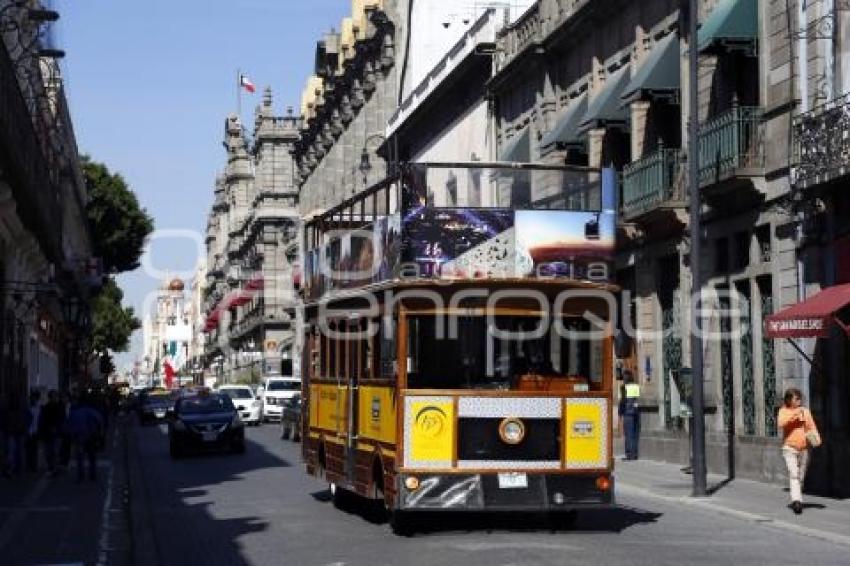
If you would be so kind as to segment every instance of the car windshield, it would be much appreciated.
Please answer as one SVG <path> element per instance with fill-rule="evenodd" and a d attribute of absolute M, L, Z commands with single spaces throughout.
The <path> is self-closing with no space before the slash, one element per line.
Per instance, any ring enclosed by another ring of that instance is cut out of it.
<path fill-rule="evenodd" d="M 211 395 L 209 396 L 203 396 L 183 398 L 180 402 L 178 412 L 181 414 L 206 414 L 232 411 L 234 407 L 229 397 L 225 395 Z"/>
<path fill-rule="evenodd" d="M 151 394 L 146 397 L 145 401 L 150 404 L 164 404 L 168 403 L 170 399 L 168 394 Z"/>
<path fill-rule="evenodd" d="M 300 390 L 300 383 L 296 381 L 284 381 L 270 381 L 268 384 L 267 391 L 293 391 Z"/>
<path fill-rule="evenodd" d="M 226 395 L 232 399 L 253 399 L 253 394 L 250 388 L 229 388 L 227 389 L 222 389 L 220 392 Z"/>
<path fill-rule="evenodd" d="M 602 339 L 593 339 L 589 322 L 583 319 L 565 317 L 555 326 L 536 316 L 460 316 L 453 322 L 456 326 L 457 337 L 451 340 L 438 338 L 436 317 L 431 315 L 409 317 L 408 368 L 408 386 L 413 389 L 526 389 L 542 379 L 561 379 L 575 381 L 590 389 L 597 389 L 602 386 L 604 358 Z"/>

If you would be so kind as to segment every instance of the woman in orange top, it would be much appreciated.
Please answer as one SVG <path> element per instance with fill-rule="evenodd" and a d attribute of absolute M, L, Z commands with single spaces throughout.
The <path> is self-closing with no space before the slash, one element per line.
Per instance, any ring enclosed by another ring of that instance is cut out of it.
<path fill-rule="evenodd" d="M 778 424 L 783 433 L 783 442 L 782 453 L 788 469 L 790 485 L 791 509 L 797 514 L 802 513 L 802 489 L 809 458 L 809 446 L 806 434 L 812 432 L 817 433 L 817 428 L 810 411 L 802 406 L 802 396 L 800 390 L 795 388 L 790 388 L 784 394 L 784 407 L 780 408 L 778 415 Z"/>

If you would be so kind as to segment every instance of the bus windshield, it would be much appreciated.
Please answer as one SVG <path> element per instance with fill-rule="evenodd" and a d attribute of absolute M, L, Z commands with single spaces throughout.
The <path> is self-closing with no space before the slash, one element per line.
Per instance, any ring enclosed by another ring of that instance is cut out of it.
<path fill-rule="evenodd" d="M 569 381 L 573 390 L 600 390 L 603 386 L 603 331 L 581 318 L 544 319 L 537 315 L 519 316 L 462 316 L 437 318 L 443 315 L 416 315 L 409 318 L 407 373 L 408 389 L 497 389 L 514 390 L 531 389 L 542 380 Z"/>

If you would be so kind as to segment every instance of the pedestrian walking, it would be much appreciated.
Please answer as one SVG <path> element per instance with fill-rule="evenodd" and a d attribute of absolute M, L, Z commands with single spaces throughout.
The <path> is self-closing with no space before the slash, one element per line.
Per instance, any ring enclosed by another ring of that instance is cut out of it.
<path fill-rule="evenodd" d="M 38 425 L 41 408 L 41 391 L 35 390 L 30 393 L 28 412 L 26 418 L 28 422 L 28 428 L 25 440 L 25 449 L 27 470 L 32 473 L 37 472 L 39 465 L 39 446 Z"/>
<path fill-rule="evenodd" d="M 84 463 L 88 460 L 88 476 L 91 481 L 96 480 L 96 456 L 104 427 L 104 423 L 99 411 L 94 408 L 86 397 L 81 397 L 72 407 L 65 426 L 67 434 L 72 439 L 77 465 L 77 481 L 82 482 L 85 476 Z"/>
<path fill-rule="evenodd" d="M 44 456 L 48 469 L 49 475 L 55 475 L 57 471 L 57 446 L 61 438 L 63 428 L 66 418 L 66 413 L 59 396 L 55 390 L 48 391 L 48 398 L 47 402 L 41 410 L 38 425 L 38 435 L 43 447 Z"/>
<path fill-rule="evenodd" d="M 59 465 L 63 468 L 67 468 L 70 464 L 72 441 L 69 435 L 65 429 L 64 425 L 70 413 L 71 403 L 69 394 L 63 391 L 60 397 L 60 404 L 62 412 L 62 427 L 59 440 Z"/>
<path fill-rule="evenodd" d="M 18 396 L 13 394 L 8 398 L 4 413 L 4 423 L 3 427 L 6 441 L 5 452 L 6 457 L 4 471 L 5 476 L 19 475 L 22 471 L 24 460 L 24 443 L 29 426 L 28 416 L 29 412 L 25 402 Z"/>
<path fill-rule="evenodd" d="M 634 378 L 631 371 L 627 370 L 624 372 L 625 384 L 621 391 L 621 395 L 618 412 L 621 419 L 623 432 L 625 439 L 625 460 L 637 460 L 639 452 L 640 420 L 639 407 L 638 401 L 640 396 L 640 388 L 638 384 L 634 382 Z"/>
<path fill-rule="evenodd" d="M 802 395 L 799 389 L 791 388 L 784 393 L 784 405 L 778 412 L 778 424 L 783 433 L 782 453 L 789 473 L 791 508 L 796 515 L 802 513 L 802 486 L 804 482 L 811 448 L 819 446 L 822 440 L 810 411 L 802 405 Z"/>

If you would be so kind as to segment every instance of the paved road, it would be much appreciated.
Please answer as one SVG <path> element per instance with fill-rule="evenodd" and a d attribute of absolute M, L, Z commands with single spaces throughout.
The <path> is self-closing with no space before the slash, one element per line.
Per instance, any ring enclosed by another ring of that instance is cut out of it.
<path fill-rule="evenodd" d="M 324 485 L 306 476 L 300 463 L 300 445 L 278 439 L 276 426 L 248 430 L 248 449 L 246 455 L 208 455 L 173 461 L 168 457 L 165 427 L 135 428 L 143 480 L 135 483 L 133 496 L 136 501 L 146 493 L 151 536 L 137 538 L 152 563 L 156 558 L 160 564 L 408 565 L 433 565 L 444 564 L 481 565 L 648 564 L 757 564 L 769 561 L 774 565 L 847 564 L 848 548 L 703 510 L 635 494 L 622 495 L 619 499 L 624 509 L 583 513 L 572 530 L 552 531 L 543 518 L 517 516 L 487 517 L 439 516 L 429 523 L 427 530 L 410 538 L 397 537 L 368 515 L 334 509 Z"/>

